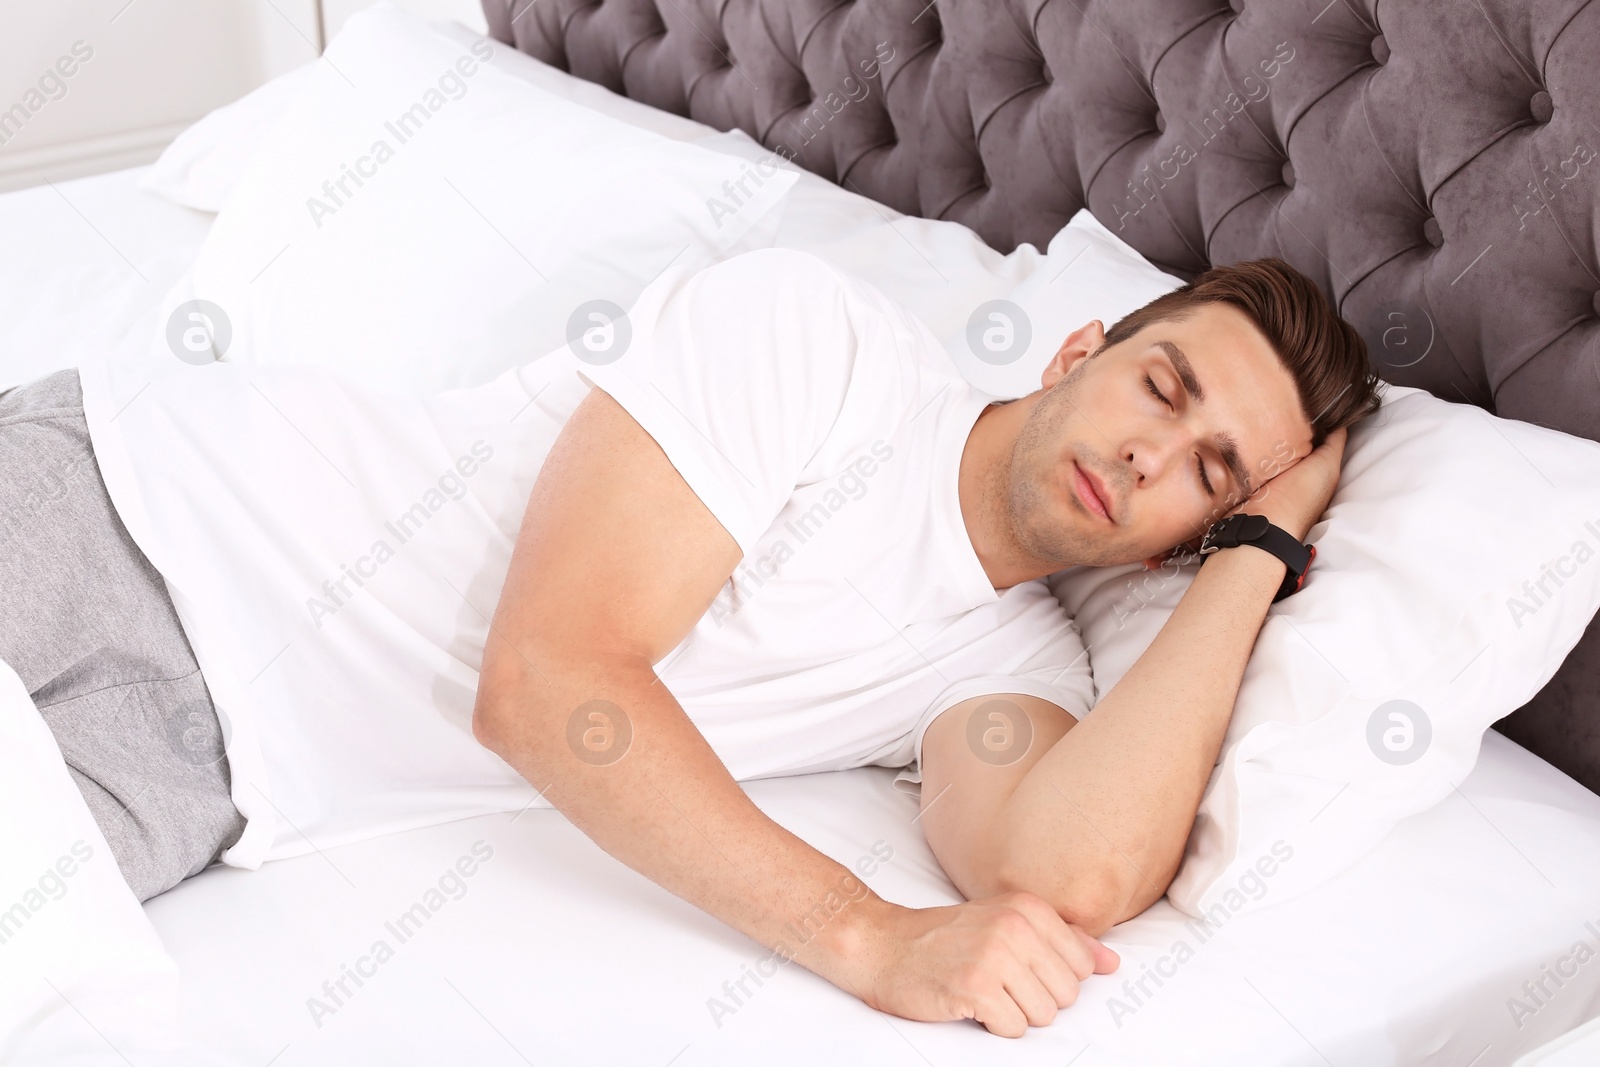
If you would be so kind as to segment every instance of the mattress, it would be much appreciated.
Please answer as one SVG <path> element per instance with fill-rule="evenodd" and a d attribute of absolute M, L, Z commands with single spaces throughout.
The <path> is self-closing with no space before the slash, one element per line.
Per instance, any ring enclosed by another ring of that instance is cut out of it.
<path fill-rule="evenodd" d="M 766 951 L 608 857 L 553 810 L 525 810 L 435 826 L 243 870 L 215 867 L 144 906 L 183 975 L 185 1019 L 200 1046 L 244 1064 L 784 1063 L 1251 1064 L 1503 1064 L 1600 1012 L 1600 853 L 1600 798 L 1493 732 L 1473 775 L 1438 808 L 1406 821 L 1357 867 L 1315 893 L 1205 927 L 1162 903 L 1105 936 L 1124 960 L 1117 974 L 1089 979 L 1078 1004 L 1018 1041 L 994 1038 L 975 1024 L 919 1024 L 878 1013 L 796 966 L 756 982 L 750 975 Z M 75 362 L 137 324 L 194 257 L 210 219 L 141 191 L 138 169 L 0 196 L 0 378 L 8 385 Z M 867 881 L 883 897 L 913 907 L 959 900 L 922 839 L 913 799 L 891 787 L 893 771 L 867 769 L 748 783 L 748 794 L 776 820 L 844 864 L 893 850 Z M 1573 975 L 1550 977 L 1579 944 L 1589 946 Z M 440 885 L 464 856 L 475 874 Z"/>

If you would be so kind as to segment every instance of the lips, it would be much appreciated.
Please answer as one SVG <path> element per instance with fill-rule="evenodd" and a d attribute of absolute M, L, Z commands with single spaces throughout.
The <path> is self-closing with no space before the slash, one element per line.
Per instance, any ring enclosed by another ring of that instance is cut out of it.
<path fill-rule="evenodd" d="M 1074 477 L 1074 487 L 1081 501 L 1090 512 L 1110 522 L 1115 522 L 1110 510 L 1109 496 L 1100 480 L 1074 462 L 1072 466 Z"/>

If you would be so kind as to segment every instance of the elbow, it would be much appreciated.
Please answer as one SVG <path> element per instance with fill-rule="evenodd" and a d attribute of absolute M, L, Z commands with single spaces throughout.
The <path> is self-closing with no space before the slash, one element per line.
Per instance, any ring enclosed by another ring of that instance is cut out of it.
<path fill-rule="evenodd" d="M 502 678 L 502 672 L 487 664 L 480 675 L 471 721 L 471 728 L 474 739 L 486 749 L 505 759 L 514 729 L 513 716 L 514 701 L 508 698 L 509 687 L 515 685 L 515 680 Z"/>
<path fill-rule="evenodd" d="M 1120 921 L 1123 908 L 1122 896 L 1104 879 L 1091 874 L 1051 880 L 1052 884 L 1036 878 L 1001 876 L 1002 892 L 1028 892 L 1045 900 L 1065 921 L 1082 929 L 1091 936 L 1098 937 Z"/>
<path fill-rule="evenodd" d="M 471 728 L 474 739 L 483 747 L 500 755 L 504 728 L 494 704 L 490 703 L 481 688 L 474 707 L 471 722 Z"/>
<path fill-rule="evenodd" d="M 480 670 L 471 721 L 472 735 L 477 742 L 527 775 L 531 770 L 548 771 L 547 762 L 558 758 L 569 743 L 567 736 L 571 716 L 593 699 L 610 707 L 615 714 L 627 716 L 613 705 L 592 695 L 597 687 L 588 679 L 605 678 L 604 692 L 615 692 L 634 684 L 629 660 L 574 653 L 562 646 L 524 641 L 521 650 L 511 653 L 490 646 Z M 657 681 L 646 664 L 644 686 Z M 535 666 L 529 655 L 538 655 L 544 669 Z"/>
<path fill-rule="evenodd" d="M 1098 937 L 1113 926 L 1137 913 L 1140 886 L 1149 891 L 1149 886 L 1137 872 L 1130 872 L 1133 878 L 1124 877 L 1120 868 L 1128 866 L 1127 861 L 1114 856 L 1065 863 L 1055 870 L 1048 870 L 1029 857 L 1009 857 L 1002 861 L 995 874 L 996 892 L 1026 892 L 1044 899 L 1067 922 L 1079 927 L 1092 936 Z"/>
<path fill-rule="evenodd" d="M 501 735 L 501 727 L 495 718 L 495 714 L 485 700 L 481 689 L 472 713 L 471 728 L 474 739 L 483 747 L 499 754 L 499 739 Z"/>

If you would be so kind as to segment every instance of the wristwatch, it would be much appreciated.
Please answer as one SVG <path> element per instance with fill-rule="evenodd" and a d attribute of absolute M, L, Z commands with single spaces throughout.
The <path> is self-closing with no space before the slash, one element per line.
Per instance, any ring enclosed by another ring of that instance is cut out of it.
<path fill-rule="evenodd" d="M 1203 557 L 1222 549 L 1248 544 L 1268 552 L 1282 561 L 1287 569 L 1284 579 L 1273 599 L 1274 604 L 1300 589 L 1316 552 L 1315 546 L 1303 544 L 1286 531 L 1274 525 L 1263 515 L 1234 514 L 1214 523 L 1203 538 L 1199 552 Z"/>

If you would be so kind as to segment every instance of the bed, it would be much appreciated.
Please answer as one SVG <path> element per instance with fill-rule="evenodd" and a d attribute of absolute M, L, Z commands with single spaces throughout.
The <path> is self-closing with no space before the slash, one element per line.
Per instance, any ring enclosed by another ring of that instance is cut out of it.
<path fill-rule="evenodd" d="M 1585 964 L 1556 986 L 1545 976 L 1580 943 L 1600 950 L 1600 796 L 1505 736 L 1489 734 L 1474 774 L 1440 806 L 1406 821 L 1356 867 L 1318 891 L 1205 928 L 1163 902 L 1105 937 L 1124 959 L 1118 974 L 1088 981 L 1081 1000 L 1052 1026 L 1008 1043 L 971 1024 L 917 1024 L 876 1013 L 799 967 L 739 987 L 763 950 L 607 857 L 554 811 L 530 808 L 432 826 L 270 863 L 255 872 L 216 866 L 144 906 L 182 977 L 183 1018 L 198 1047 L 219 1061 L 254 1064 L 567 1062 L 677 1064 L 857 1062 L 1099 1064 L 1504 1064 L 1600 1013 L 1600 964 Z M 0 196 L 0 232 L 22 235 L 0 250 L 0 377 L 10 384 L 77 361 L 146 314 L 197 253 L 211 216 L 172 205 L 141 188 L 139 169 Z M 726 4 L 725 39 L 708 36 L 719 20 L 672 5 L 488 2 L 492 34 L 552 64 L 720 128 L 742 126 L 770 147 L 780 126 L 760 96 L 738 92 L 731 65 L 766 65 L 775 85 L 794 78 L 749 17 L 755 5 Z M 1043 246 L 1083 200 L 1081 186 L 1048 211 L 1022 171 L 955 151 L 965 136 L 925 138 L 923 166 L 907 153 L 872 156 L 868 133 L 881 114 L 835 127 L 798 155 L 801 162 L 904 211 L 960 219 L 1003 250 L 1027 240 Z M 889 855 L 865 881 L 889 900 L 921 907 L 959 900 L 922 840 L 915 801 L 892 786 L 893 771 L 866 769 L 750 782 L 747 793 L 778 821 L 840 862 Z M 920 92 L 889 95 L 892 110 L 914 96 L 925 110 L 896 118 L 905 130 L 939 115 L 933 56 L 942 31 L 970 48 L 981 38 L 973 5 L 861 4 L 846 18 L 814 17 L 840 54 L 842 26 L 865 32 L 859 12 L 905 15 L 892 26 L 930 54 L 926 66 L 906 65 Z M 477 874 L 401 942 L 391 928 L 463 855 L 477 857 Z M 1554 753 L 1549 724 L 1593 715 L 1594 689 L 1566 682 L 1568 698 L 1531 730 Z M 1101 33 L 1111 79 L 1126 77 L 1133 41 L 1082 13 L 1074 33 Z M 1162 240 L 1159 227 L 1131 242 L 1168 270 L 1193 271 L 1198 250 Z M 1306 26 L 1366 17 L 1343 5 L 1304 12 Z M 1296 227 L 1267 196 L 1252 223 Z M 1042 5 L 1025 39 L 1042 39 L 1061 6 Z M 1593 402 L 1545 417 L 1577 432 Z M 372 965 L 369 950 L 379 938 L 399 942 L 393 957 Z M 665 44 L 624 67 L 620 56 L 659 36 Z M 1008 121 L 996 87 L 1017 72 L 995 67 L 993 115 Z M 1568 765 L 1581 776 L 1591 753 L 1566 744 Z M 1099 205 L 1091 182 L 1089 205 L 1115 228 L 1116 204 Z M 722 71 L 703 87 L 682 72 L 703 66 Z M 1221 243 L 1212 254 L 1238 258 L 1247 245 Z M 1196 18 L 1180 39 L 1215 20 Z"/>

